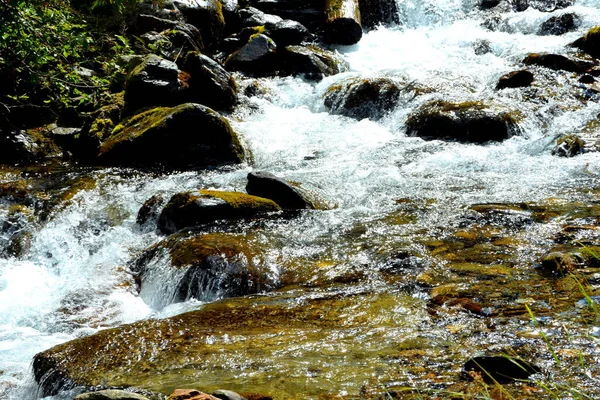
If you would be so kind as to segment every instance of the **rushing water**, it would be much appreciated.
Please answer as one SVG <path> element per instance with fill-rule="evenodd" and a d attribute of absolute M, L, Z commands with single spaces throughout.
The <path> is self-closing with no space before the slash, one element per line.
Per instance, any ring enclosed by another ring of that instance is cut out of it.
<path fill-rule="evenodd" d="M 500 13 L 497 29 L 491 30 L 481 25 L 494 12 L 477 10 L 475 0 L 399 0 L 401 25 L 380 28 L 365 34 L 359 45 L 337 48 L 349 63 L 352 71 L 313 84 L 297 78 L 260 79 L 268 94 L 248 100 L 230 119 L 254 155 L 254 164 L 237 169 L 156 176 L 133 172 L 124 175 L 115 170 L 95 171 L 96 187 L 77 193 L 64 209 L 58 209 L 32 230 L 30 248 L 24 256 L 0 258 L 0 398 L 18 399 L 35 398 L 35 386 L 29 373 L 33 355 L 55 345 L 105 328 L 146 318 L 170 316 L 198 306 L 197 301 L 173 305 L 150 289 L 138 295 L 125 265 L 138 252 L 161 239 L 151 228 L 141 228 L 134 222 L 141 203 L 156 193 L 170 194 L 198 187 L 243 190 L 249 170 L 267 170 L 283 178 L 304 183 L 338 206 L 334 210 L 304 215 L 294 222 L 273 226 L 271 240 L 281 239 L 280 256 L 331 253 L 335 259 L 355 258 L 356 263 L 369 263 L 369 252 L 350 252 L 352 239 L 347 236 L 361 223 L 368 223 L 393 210 L 397 199 L 435 200 L 436 211 L 421 223 L 433 227 L 455 224 L 456 211 L 467 204 L 490 202 L 531 202 L 552 198 L 586 199 L 581 189 L 596 186 L 600 175 L 600 152 L 591 152 L 572 158 L 558 158 L 550 154 L 557 135 L 579 131 L 600 112 L 600 102 L 593 98 L 585 104 L 578 99 L 575 78 L 552 76 L 557 99 L 545 103 L 525 101 L 518 90 L 493 90 L 500 75 L 521 68 L 519 62 L 530 52 L 566 53 L 567 45 L 591 27 L 600 24 L 600 0 L 580 0 L 568 8 L 550 13 L 531 9 L 518 13 L 511 11 Z M 405 136 L 403 125 L 410 111 L 434 97 L 458 101 L 490 99 L 525 113 L 521 134 L 499 144 L 479 145 L 425 141 Z M 405 102 L 378 122 L 328 115 L 321 97 L 329 85 L 349 76 L 387 76 L 407 82 L 413 81 L 436 90 Z M 578 31 L 558 36 L 537 36 L 537 29 L 549 16 L 574 12 L 581 18 Z M 374 242 L 383 241 L 390 232 L 373 230 Z M 490 52 L 477 55 L 473 48 L 484 41 Z M 15 176 L 7 173 L 3 180 L 10 181 Z M 7 220 L 8 204 L 1 217 Z"/>

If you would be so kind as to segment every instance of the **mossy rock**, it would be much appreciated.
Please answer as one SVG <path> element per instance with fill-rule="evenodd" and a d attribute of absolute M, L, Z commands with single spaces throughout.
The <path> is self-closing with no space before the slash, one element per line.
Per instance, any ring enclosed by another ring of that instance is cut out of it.
<path fill-rule="evenodd" d="M 233 71 L 238 71 L 259 76 L 267 76 L 272 74 L 277 70 L 276 57 L 276 45 L 274 41 L 264 34 L 255 34 L 249 38 L 248 42 L 238 50 L 232 53 L 226 60 L 224 64 L 226 69 Z"/>
<path fill-rule="evenodd" d="M 585 146 L 585 142 L 577 135 L 565 135 L 558 138 L 555 148 L 552 150 L 552 154 L 562 157 L 573 157 L 583 152 Z"/>
<path fill-rule="evenodd" d="M 471 102 L 455 103 L 439 100 L 434 100 L 421 106 L 409 116 L 406 122 L 406 131 L 408 136 L 420 137 L 426 140 L 445 140 L 475 143 L 483 143 L 493 141 L 502 141 L 509 138 L 519 132 L 518 123 L 521 117 L 518 112 L 509 110 L 494 110 L 491 105 L 476 101 Z"/>
<path fill-rule="evenodd" d="M 147 285 L 150 285 L 152 293 L 163 282 L 167 281 L 171 283 L 170 287 L 162 288 L 166 293 L 165 298 L 170 302 L 181 302 L 192 298 L 204 301 L 213 301 L 220 298 L 246 295 L 270 291 L 278 286 L 278 272 L 275 266 L 268 264 L 265 246 L 246 236 L 218 233 L 212 233 L 191 237 L 175 235 L 145 251 L 132 265 L 139 278 L 142 296 Z M 168 280 L 169 272 L 174 276 Z"/>
<path fill-rule="evenodd" d="M 541 268 L 546 272 L 561 276 L 575 273 L 577 269 L 586 268 L 600 268 L 600 246 L 596 246 L 573 248 L 568 248 L 562 247 L 551 251 L 541 259 Z"/>
<path fill-rule="evenodd" d="M 562 55 L 557 54 L 535 53 L 530 53 L 523 61 L 524 64 L 529 65 L 536 65 L 555 70 L 562 70 L 570 72 L 575 72 L 582 73 L 593 67 L 594 63 L 584 60 L 572 59 Z"/>
<path fill-rule="evenodd" d="M 374 120 L 379 120 L 391 110 L 396 107 L 401 94 L 406 90 L 412 92 L 409 88 L 402 87 L 398 82 L 388 78 L 351 78 L 340 83 L 336 83 L 328 88 L 324 96 L 324 104 L 329 109 L 332 114 L 337 114 L 359 119 L 368 118 Z"/>
<path fill-rule="evenodd" d="M 45 160 L 55 159 L 62 156 L 62 152 L 56 144 L 49 136 L 45 128 L 33 128 L 35 129 L 24 130 L 4 131 L 0 130 L 0 164 L 8 164 L 25 163 L 29 164 L 39 162 Z"/>
<path fill-rule="evenodd" d="M 198 104 L 188 103 L 171 108 L 165 107 L 154 108 L 131 117 L 115 127 L 110 137 L 102 143 L 99 151 L 98 160 L 103 164 L 123 166 L 181 168 L 240 163 L 244 160 L 244 151 L 237 136 L 225 118 L 210 108 Z"/>
<path fill-rule="evenodd" d="M 181 13 L 186 21 L 199 29 L 201 34 L 204 45 L 208 48 L 213 47 L 220 42 L 223 37 L 225 26 L 225 19 L 223 13 L 223 5 L 221 0 L 215 0 L 195 1 L 191 2 L 186 0 L 174 0 L 173 2 L 176 7 Z"/>
<path fill-rule="evenodd" d="M 331 208 L 326 203 L 317 196 L 306 189 L 302 188 L 300 184 L 283 180 L 268 172 L 262 171 L 248 173 L 247 180 L 246 191 L 252 195 L 273 200 L 277 205 L 283 209 L 316 209 L 323 210 Z"/>
<path fill-rule="evenodd" d="M 348 70 L 349 66 L 345 61 L 338 53 L 323 49 L 315 45 L 309 45 L 305 46 L 299 45 L 294 46 L 288 46 L 278 53 L 278 59 L 282 74 L 293 75 L 301 75 L 309 79 L 316 80 L 320 80 L 324 77 L 334 75 Z"/>
<path fill-rule="evenodd" d="M 237 102 L 237 85 L 232 75 L 211 58 L 196 52 L 189 52 L 186 57 L 183 68 L 186 72 L 190 74 L 189 87 L 186 94 L 186 98 L 192 102 L 203 104 L 214 109 L 231 110 Z"/>
<path fill-rule="evenodd" d="M 600 56 L 600 26 L 597 26 L 590 29 L 585 35 L 574 42 L 572 45 L 586 52 L 594 57 L 599 58 Z"/>
<path fill-rule="evenodd" d="M 238 192 L 233 192 L 210 190 L 201 190 L 197 192 L 187 192 L 175 194 L 169 201 L 162 211 L 158 219 L 158 228 L 165 233 L 173 233 L 187 227 L 192 227 L 207 224 L 219 220 L 235 220 L 259 217 L 282 210 L 274 201 L 267 199 Z"/>

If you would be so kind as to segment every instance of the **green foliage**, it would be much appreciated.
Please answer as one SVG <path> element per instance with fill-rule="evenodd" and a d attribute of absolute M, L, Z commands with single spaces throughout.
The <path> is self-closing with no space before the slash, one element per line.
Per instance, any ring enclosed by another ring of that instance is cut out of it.
<path fill-rule="evenodd" d="M 88 19 L 94 19 L 93 10 L 87 15 L 72 9 L 69 0 L 9 0 L 0 15 L 3 22 L 0 26 L 0 102 L 17 103 L 45 104 L 56 110 L 62 110 L 66 108 L 92 108 L 102 103 L 104 97 L 118 80 L 121 70 L 115 61 L 119 55 L 130 53 L 128 40 L 117 32 L 102 32 L 92 29 Z M 115 6 L 118 10 L 122 10 L 124 0 L 116 0 Z"/>

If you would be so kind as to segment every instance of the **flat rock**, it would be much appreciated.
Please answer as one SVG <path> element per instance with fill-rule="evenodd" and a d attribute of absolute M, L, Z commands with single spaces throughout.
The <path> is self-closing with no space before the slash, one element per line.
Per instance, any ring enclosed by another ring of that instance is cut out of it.
<path fill-rule="evenodd" d="M 134 393 L 122 390 L 103 390 L 99 391 L 86 393 L 76 396 L 73 400 L 148 400 L 148 398 L 144 396 Z"/>

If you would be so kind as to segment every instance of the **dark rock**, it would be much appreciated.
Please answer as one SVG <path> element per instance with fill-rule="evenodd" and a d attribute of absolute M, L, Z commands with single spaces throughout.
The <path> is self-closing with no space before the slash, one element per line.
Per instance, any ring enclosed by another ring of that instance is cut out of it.
<path fill-rule="evenodd" d="M 563 276 L 574 273 L 577 269 L 584 268 L 600 268 L 600 261 L 597 257 L 600 252 L 600 247 L 591 247 L 575 248 L 562 247 L 551 251 L 540 260 L 540 265 L 543 271 L 554 275 Z"/>
<path fill-rule="evenodd" d="M 175 63 L 162 58 L 156 55 L 149 55 L 143 59 L 141 63 L 130 73 L 127 79 L 125 89 L 125 107 L 124 114 L 129 115 L 142 108 L 153 106 L 172 106 L 179 102 L 184 83 L 180 80 L 180 71 Z"/>
<path fill-rule="evenodd" d="M 478 6 L 479 6 L 480 9 L 490 9 L 496 7 L 499 3 L 500 5 L 501 0 L 481 0 Z"/>
<path fill-rule="evenodd" d="M 216 62 L 207 56 L 197 53 L 189 53 L 186 58 L 183 69 L 190 74 L 189 87 L 186 94 L 188 101 L 203 104 L 209 107 L 219 110 L 230 110 L 237 102 L 237 86 L 234 79 L 229 72 L 228 72 Z"/>
<path fill-rule="evenodd" d="M 323 38 L 329 43 L 345 45 L 352 45 L 358 43 L 363 35 L 359 8 L 358 4 L 358 0 L 325 0 L 325 23 L 323 31 Z"/>
<path fill-rule="evenodd" d="M 296 21 L 290 20 L 282 20 L 275 23 L 267 23 L 266 28 L 268 32 L 268 36 L 275 42 L 278 47 L 283 47 L 291 45 L 299 45 L 310 37 L 310 33 L 306 27 Z"/>
<path fill-rule="evenodd" d="M 578 82 L 586 84 L 590 84 L 595 83 L 596 80 L 595 79 L 593 75 L 589 74 L 585 74 L 584 73 L 578 81 Z"/>
<path fill-rule="evenodd" d="M 537 366 L 521 359 L 504 356 L 482 356 L 469 359 L 463 366 L 463 373 L 472 378 L 472 373 L 480 374 L 485 382 L 489 382 L 508 383 L 517 380 L 523 380 L 528 379 L 530 375 L 541 372 L 541 369 Z"/>
<path fill-rule="evenodd" d="M 264 0 L 249 0 L 249 3 L 254 7 L 268 14 L 274 14 L 284 19 L 288 19 L 297 21 L 301 23 L 311 31 L 316 31 L 322 28 L 323 24 L 323 0 L 286 0 L 282 1 Z"/>
<path fill-rule="evenodd" d="M 570 72 L 577 72 L 579 73 L 584 72 L 591 68 L 594 64 L 588 61 L 580 60 L 574 60 L 562 55 L 554 54 L 545 54 L 531 53 L 523 61 L 524 64 L 529 65 L 536 65 L 556 70 L 562 70 Z"/>
<path fill-rule="evenodd" d="M 492 49 L 491 44 L 488 40 L 480 39 L 476 41 L 475 41 L 473 45 L 474 53 L 477 55 L 482 55 L 487 54 L 492 52 Z"/>
<path fill-rule="evenodd" d="M 79 150 L 79 138 L 82 133 L 83 129 L 80 127 L 73 127 L 69 128 L 65 127 L 56 127 L 47 133 L 47 137 L 51 139 L 61 150 L 66 151 L 70 153 L 77 153 Z"/>
<path fill-rule="evenodd" d="M 253 74 L 262 75 L 269 75 L 276 69 L 275 60 L 275 56 L 276 46 L 272 39 L 262 34 L 258 34 L 250 38 L 249 42 L 240 49 L 229 56 L 225 63 L 225 67 L 230 70 L 240 71 Z"/>
<path fill-rule="evenodd" d="M 570 13 L 566 13 L 559 16 L 554 16 L 545 21 L 541 26 L 538 34 L 543 36 L 546 35 L 562 35 L 568 32 L 575 30 L 579 25 L 579 19 L 576 14 Z"/>
<path fill-rule="evenodd" d="M 214 392 L 213 391 L 212 395 L 222 400 L 247 400 L 246 398 L 235 392 L 228 390 L 218 390 Z"/>
<path fill-rule="evenodd" d="M 164 107 L 151 109 L 128 119 L 114 129 L 110 137 L 103 142 L 99 151 L 99 161 L 104 164 L 124 166 L 155 167 L 200 167 L 236 163 L 241 162 L 244 158 L 244 151 L 235 133 L 225 118 L 210 108 L 197 104 L 188 103 L 171 108 Z"/>
<path fill-rule="evenodd" d="M 52 158 L 56 158 L 62 155 L 57 145 L 39 129 L 32 129 L 28 130 L 22 130 L 0 131 L 0 164 L 30 163 Z"/>
<path fill-rule="evenodd" d="M 160 211 L 165 204 L 166 200 L 163 195 L 157 194 L 146 200 L 138 212 L 136 222 L 139 225 L 145 225 L 151 222 L 156 222 L 160 213 Z"/>
<path fill-rule="evenodd" d="M 329 76 L 346 71 L 348 66 L 341 56 L 336 53 L 322 49 L 313 45 L 307 46 L 288 46 L 278 55 L 281 63 L 282 73 L 292 75 L 305 75 L 308 79 L 320 80 L 325 76 Z"/>
<path fill-rule="evenodd" d="M 148 400 L 148 398 L 144 396 L 134 393 L 122 390 L 112 390 L 104 390 L 93 392 L 85 393 L 77 396 L 72 400 Z"/>
<path fill-rule="evenodd" d="M 511 88 L 526 87 L 530 86 L 534 79 L 534 75 L 530 71 L 524 70 L 514 71 L 506 74 L 500 77 L 496 89 L 499 90 L 506 88 Z"/>
<path fill-rule="evenodd" d="M 181 13 L 187 22 L 200 30 L 204 45 L 208 48 L 212 47 L 220 42 L 223 37 L 225 28 L 225 19 L 223 13 L 223 9 L 221 1 L 217 0 L 206 0 L 202 1 L 186 0 L 173 0 L 174 5 Z"/>
<path fill-rule="evenodd" d="M 168 398 L 168 400 L 218 400 L 218 399 L 208 394 L 199 391 L 194 389 L 176 389 Z"/>
<path fill-rule="evenodd" d="M 272 290 L 278 285 L 272 276 L 272 269 L 267 264 L 261 246 L 244 236 L 220 233 L 211 233 L 190 237 L 174 235 L 147 250 L 135 261 L 132 269 L 139 277 L 142 294 L 145 286 L 154 284 L 153 279 L 164 279 L 165 268 L 161 267 L 161 276 L 156 278 L 152 268 L 166 264 L 176 276 L 171 287 L 165 289 L 173 292 L 168 297 L 174 302 L 182 302 L 193 298 L 204 301 L 213 301 L 219 298 L 242 296 Z"/>
<path fill-rule="evenodd" d="M 248 7 L 238 11 L 238 13 L 241 27 L 249 27 L 264 26 L 267 24 L 275 24 L 282 21 L 282 18 L 276 15 L 267 14 L 260 10 L 252 7 Z"/>
<path fill-rule="evenodd" d="M 478 102 L 452 103 L 435 100 L 423 105 L 409 116 L 406 123 L 407 135 L 420 137 L 426 140 L 453 140 L 463 142 L 482 143 L 490 141 L 502 141 L 512 136 L 517 130 L 517 118 L 513 113 L 506 111 L 497 112 L 493 111 L 485 104 Z"/>
<path fill-rule="evenodd" d="M 191 51 L 199 52 L 202 47 L 197 44 L 185 31 L 174 29 L 172 30 L 166 30 L 159 33 L 151 32 L 141 35 L 141 38 L 144 42 L 147 48 L 153 53 L 169 60 L 178 61 L 181 55 Z"/>
<path fill-rule="evenodd" d="M 268 172 L 262 171 L 248 173 L 246 191 L 252 195 L 265 198 L 272 200 L 283 209 L 322 209 L 323 205 L 316 199 L 311 199 L 311 194 L 302 189 L 298 184 L 294 184 L 288 181 L 283 180 Z"/>
<path fill-rule="evenodd" d="M 193 25 L 178 21 L 174 21 L 167 19 L 161 18 L 151 15 L 142 14 L 137 17 L 134 28 L 139 35 L 149 32 L 161 32 L 169 30 L 174 31 L 179 31 L 185 33 L 192 43 L 191 44 L 201 50 L 204 48 L 202 37 L 200 30 Z"/>
<path fill-rule="evenodd" d="M 57 116 L 49 107 L 39 106 L 31 104 L 25 105 L 5 106 L 4 104 L 0 104 L 0 129 L 4 130 L 27 129 L 36 128 L 50 123 L 56 120 Z"/>
<path fill-rule="evenodd" d="M 380 25 L 387 25 L 398 24 L 400 23 L 399 14 L 396 1 L 394 0 L 359 0 L 359 4 L 361 17 L 361 22 L 364 29 L 373 29 Z"/>
<path fill-rule="evenodd" d="M 512 0 L 513 9 L 518 12 L 524 11 L 530 7 L 543 12 L 552 12 L 556 10 L 565 8 L 570 6 L 574 3 L 570 0 Z"/>
<path fill-rule="evenodd" d="M 572 45 L 586 52 L 596 58 L 600 58 L 600 26 L 596 26 L 588 31 L 584 36 L 576 40 Z"/>
<path fill-rule="evenodd" d="M 336 114 L 343 115 L 357 119 L 361 119 L 368 118 L 374 120 L 379 120 L 388 112 L 397 106 L 400 95 L 405 89 L 396 82 L 388 78 L 353 78 L 333 85 L 328 88 L 324 96 L 324 104 L 329 109 L 332 114 Z"/>
<path fill-rule="evenodd" d="M 145 14 L 155 16 L 162 19 L 166 19 L 174 21 L 180 21 L 183 17 L 181 13 L 175 6 L 172 0 L 163 0 L 159 2 L 152 0 L 143 0 L 138 3 L 139 14 Z"/>
<path fill-rule="evenodd" d="M 579 136 L 575 135 L 567 135 L 560 137 L 557 141 L 556 147 L 552 151 L 552 155 L 556 155 L 562 157 L 572 157 L 583 152 L 584 147 L 585 143 Z"/>
<path fill-rule="evenodd" d="M 271 200 L 243 193 L 208 190 L 202 190 L 198 192 L 190 192 L 178 193 L 171 198 L 160 214 L 158 221 L 158 230 L 168 234 L 176 232 L 184 228 L 206 224 L 219 220 L 236 220 L 263 216 L 269 213 L 282 210 L 276 203 Z"/>

